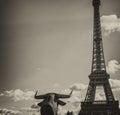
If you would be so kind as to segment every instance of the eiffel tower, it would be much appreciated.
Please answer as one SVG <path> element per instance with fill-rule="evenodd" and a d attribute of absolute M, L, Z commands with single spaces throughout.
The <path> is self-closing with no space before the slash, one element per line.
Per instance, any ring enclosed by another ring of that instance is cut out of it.
<path fill-rule="evenodd" d="M 100 0 L 93 0 L 92 3 L 94 10 L 94 25 L 93 42 L 93 50 L 92 65 L 91 74 L 89 76 L 90 81 L 88 87 L 86 96 L 84 102 L 81 102 L 81 109 L 78 115 L 120 115 L 119 110 L 119 106 L 118 101 L 115 100 L 108 80 L 110 77 L 108 73 L 107 74 L 106 69 L 104 55 L 103 49 L 102 36 L 101 30 L 100 15 L 99 8 L 100 4 Z M 103 100 L 95 100 L 96 93 L 97 87 L 98 87 L 101 86 L 103 87 L 103 91 L 105 96 L 105 99 Z"/>

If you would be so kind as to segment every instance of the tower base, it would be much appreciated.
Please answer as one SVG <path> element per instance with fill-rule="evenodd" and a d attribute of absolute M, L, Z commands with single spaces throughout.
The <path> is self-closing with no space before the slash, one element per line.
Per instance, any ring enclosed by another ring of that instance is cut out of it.
<path fill-rule="evenodd" d="M 78 115 L 120 115 L 120 113 L 118 101 L 113 102 L 99 101 L 95 101 L 94 103 L 88 102 L 82 102 L 81 105 L 81 109 Z"/>

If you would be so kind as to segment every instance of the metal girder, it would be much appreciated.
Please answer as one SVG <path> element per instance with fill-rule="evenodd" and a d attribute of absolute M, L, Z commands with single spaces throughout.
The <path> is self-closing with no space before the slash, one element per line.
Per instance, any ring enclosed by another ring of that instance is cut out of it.
<path fill-rule="evenodd" d="M 120 113 L 118 101 L 115 101 L 111 88 L 109 82 L 109 75 L 106 71 L 106 67 L 105 62 L 103 49 L 102 36 L 101 30 L 100 15 L 99 8 L 100 4 L 100 0 L 93 0 L 94 14 L 94 24 L 93 41 L 93 50 L 92 63 L 91 74 L 89 76 L 90 81 L 88 87 L 86 95 L 84 102 L 81 103 L 81 109 L 78 115 L 120 115 Z M 97 86 L 101 86 L 103 87 L 103 91 L 105 94 L 106 100 L 100 101 L 96 101 L 95 98 L 96 92 L 96 88 Z"/>

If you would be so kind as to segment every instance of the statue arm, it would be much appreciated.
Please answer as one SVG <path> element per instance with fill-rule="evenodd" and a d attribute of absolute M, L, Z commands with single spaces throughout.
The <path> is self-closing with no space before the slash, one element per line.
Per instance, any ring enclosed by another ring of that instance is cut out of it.
<path fill-rule="evenodd" d="M 38 95 L 37 97 L 37 90 L 34 96 L 35 99 L 42 99 L 46 98 L 46 95 Z"/>
<path fill-rule="evenodd" d="M 66 103 L 60 100 L 57 100 L 58 105 L 64 106 L 65 104 L 66 106 Z"/>

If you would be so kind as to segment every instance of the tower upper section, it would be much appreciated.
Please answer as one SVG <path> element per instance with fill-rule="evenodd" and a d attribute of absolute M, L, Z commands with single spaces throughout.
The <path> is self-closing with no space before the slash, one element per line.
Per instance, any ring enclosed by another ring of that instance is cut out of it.
<path fill-rule="evenodd" d="M 94 8 L 96 6 L 100 6 L 101 2 L 100 4 L 100 0 L 93 0 L 93 3 L 92 1 Z"/>
<path fill-rule="evenodd" d="M 92 69 L 91 71 L 93 75 L 93 73 L 97 74 L 95 73 L 99 74 L 97 73 L 103 74 L 101 73 L 106 73 L 106 69 L 104 55 L 103 47 L 102 38 L 101 26 L 100 15 L 99 7 L 100 5 L 100 0 L 93 0 L 92 2 L 94 9 L 94 26 L 93 31 L 94 29 L 93 34 L 93 52 L 92 65 Z"/>

